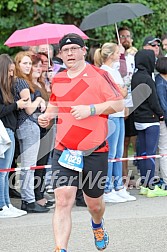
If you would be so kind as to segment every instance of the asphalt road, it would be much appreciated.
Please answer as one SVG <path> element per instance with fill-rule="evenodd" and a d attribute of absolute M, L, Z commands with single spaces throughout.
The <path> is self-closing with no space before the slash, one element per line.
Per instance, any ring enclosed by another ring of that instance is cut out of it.
<path fill-rule="evenodd" d="M 131 194 L 137 196 L 137 201 L 116 204 L 106 203 L 105 222 L 105 226 L 110 236 L 110 242 L 108 248 L 104 251 L 109 252 L 158 252 L 167 251 L 167 197 L 149 198 L 138 195 L 138 189 L 132 189 Z M 0 219 L 0 252 L 54 252 L 54 240 L 52 226 L 52 218 L 54 210 L 53 208 L 49 213 L 43 214 L 29 214 L 20 218 L 8 219 Z M 70 239 L 68 252 L 93 252 L 97 251 L 94 245 L 93 236 L 90 225 L 90 216 L 86 208 L 78 207 L 74 206 L 72 213 L 73 223 L 72 233 Z M 11 200 L 15 206 L 20 206 L 20 200 Z"/>

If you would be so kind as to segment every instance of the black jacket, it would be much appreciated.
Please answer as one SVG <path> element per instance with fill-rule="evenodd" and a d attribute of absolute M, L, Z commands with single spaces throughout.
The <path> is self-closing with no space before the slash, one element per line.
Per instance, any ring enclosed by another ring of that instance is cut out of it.
<path fill-rule="evenodd" d="M 152 73 L 154 72 L 155 64 L 155 55 L 153 51 L 151 50 L 147 50 L 143 49 L 143 50 L 138 51 L 135 56 L 135 66 L 137 70 L 134 74 L 132 78 L 131 87 L 133 92 L 132 93 L 133 103 L 135 108 L 134 113 L 134 118 L 135 122 L 144 123 L 149 123 L 158 122 L 160 117 L 163 116 L 163 112 L 160 106 L 157 94 L 156 92 L 155 83 L 152 78 Z M 133 89 L 138 88 L 135 90 Z"/>
<path fill-rule="evenodd" d="M 9 128 L 14 131 L 16 130 L 17 119 L 17 115 L 16 110 L 17 110 L 17 106 L 16 102 L 14 102 L 11 104 L 5 105 L 3 99 L 2 93 L 0 89 L 0 118 L 2 121 L 5 127 L 5 128 Z"/>

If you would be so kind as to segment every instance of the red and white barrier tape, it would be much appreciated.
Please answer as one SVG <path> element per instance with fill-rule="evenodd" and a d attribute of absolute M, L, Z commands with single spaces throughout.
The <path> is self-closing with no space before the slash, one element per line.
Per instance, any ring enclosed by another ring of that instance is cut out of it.
<path fill-rule="evenodd" d="M 34 170 L 38 169 L 51 168 L 51 165 L 42 165 L 40 166 L 23 167 L 11 168 L 4 169 L 6 168 L 0 169 L 0 172 L 7 172 L 14 171 L 29 170 Z"/>
<path fill-rule="evenodd" d="M 159 158 L 167 156 L 167 154 L 160 154 L 156 155 L 152 155 L 142 156 L 137 156 L 133 157 L 123 158 L 110 159 L 107 161 L 112 162 L 119 162 L 123 161 L 121 162 L 126 161 L 141 160 L 155 158 Z"/>
<path fill-rule="evenodd" d="M 121 162 L 128 161 L 139 160 L 143 160 L 153 158 L 159 158 L 167 156 L 167 154 L 159 154 L 157 155 L 151 155 L 143 156 L 139 156 L 124 158 L 108 159 L 109 162 Z M 7 172 L 14 171 L 29 170 L 44 169 L 51 168 L 51 165 L 40 165 L 42 166 L 37 166 L 25 167 L 9 168 L 5 169 L 4 167 L 4 169 L 0 169 L 0 172 Z"/>

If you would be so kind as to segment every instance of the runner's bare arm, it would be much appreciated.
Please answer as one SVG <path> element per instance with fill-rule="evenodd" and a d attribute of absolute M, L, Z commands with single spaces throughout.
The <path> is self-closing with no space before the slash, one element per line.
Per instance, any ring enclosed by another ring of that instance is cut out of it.
<path fill-rule="evenodd" d="M 90 116 L 97 115 L 102 115 L 100 114 L 106 115 L 115 113 L 123 110 L 124 108 L 124 101 L 123 99 L 121 100 L 111 101 L 107 101 L 103 103 L 91 105 L 84 105 L 72 106 L 71 112 L 74 117 L 78 120 L 86 118 Z"/>
<path fill-rule="evenodd" d="M 122 100 L 108 101 L 107 101 L 103 103 L 93 105 L 95 106 L 96 114 L 98 115 L 102 114 L 107 115 L 122 111 L 124 108 L 124 99 L 120 99 Z"/>

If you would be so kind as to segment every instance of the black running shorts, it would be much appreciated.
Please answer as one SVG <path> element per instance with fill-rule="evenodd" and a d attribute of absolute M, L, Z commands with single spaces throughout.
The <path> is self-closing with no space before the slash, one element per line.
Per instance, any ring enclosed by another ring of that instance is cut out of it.
<path fill-rule="evenodd" d="M 82 189 L 84 193 L 88 196 L 93 198 L 97 198 L 103 195 L 106 181 L 107 177 L 108 167 L 108 152 L 93 152 L 90 156 L 83 156 L 84 166 L 83 172 L 78 172 L 61 166 L 58 162 L 58 160 L 61 155 L 62 151 L 61 151 L 54 149 L 52 164 L 53 189 L 63 186 L 75 186 L 80 189 Z"/>

